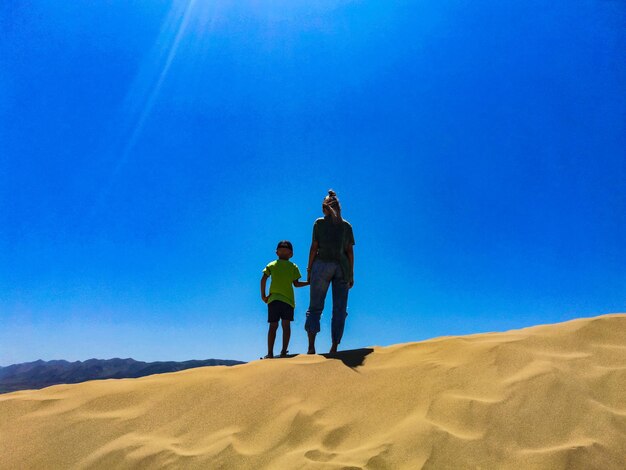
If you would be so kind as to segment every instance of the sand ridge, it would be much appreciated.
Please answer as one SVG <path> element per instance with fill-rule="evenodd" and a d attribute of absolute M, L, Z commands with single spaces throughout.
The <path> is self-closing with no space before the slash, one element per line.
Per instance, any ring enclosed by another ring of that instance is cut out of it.
<path fill-rule="evenodd" d="M 0 468 L 268 468 L 354 469 L 425 468 L 626 469 L 626 314 L 614 314 L 505 332 L 441 338 L 372 349 L 360 367 L 349 367 L 340 360 L 301 355 L 288 359 L 258 361 L 231 367 L 207 367 L 134 379 L 103 380 L 0 395 Z"/>

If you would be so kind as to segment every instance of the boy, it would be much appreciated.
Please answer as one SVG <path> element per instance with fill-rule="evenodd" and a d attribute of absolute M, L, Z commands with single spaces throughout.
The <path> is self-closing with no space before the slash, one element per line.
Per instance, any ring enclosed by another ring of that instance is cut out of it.
<path fill-rule="evenodd" d="M 287 357 L 287 349 L 290 338 L 290 322 L 294 320 L 295 299 L 293 287 L 303 287 L 309 285 L 309 282 L 300 282 L 301 275 L 298 266 L 288 260 L 294 255 L 291 242 L 284 240 L 278 243 L 276 251 L 278 259 L 271 262 L 264 268 L 260 286 L 262 300 L 268 304 L 268 321 L 269 325 L 268 336 L 268 353 L 264 358 L 273 358 L 273 351 L 279 318 L 282 322 L 283 336 L 283 346 L 279 357 Z M 266 281 L 271 275 L 270 296 L 265 296 Z"/>

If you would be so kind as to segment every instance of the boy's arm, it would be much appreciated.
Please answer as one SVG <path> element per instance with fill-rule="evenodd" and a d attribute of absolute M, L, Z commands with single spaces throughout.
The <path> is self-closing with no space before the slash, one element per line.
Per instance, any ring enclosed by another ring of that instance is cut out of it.
<path fill-rule="evenodd" d="M 310 282 L 308 281 L 304 282 L 299 280 L 294 280 L 293 283 L 294 286 L 297 287 L 304 287 L 310 285 Z"/>
<path fill-rule="evenodd" d="M 307 266 L 307 282 L 311 281 L 310 280 L 310 274 L 312 266 L 318 251 L 319 244 L 317 240 L 313 240 L 313 241 L 310 248 L 308 265 Z"/>
<path fill-rule="evenodd" d="M 269 299 L 269 297 L 265 295 L 266 288 L 266 284 L 268 277 L 265 273 L 261 279 L 260 285 L 261 291 L 261 297 L 263 301 L 263 302 L 267 303 Z"/>

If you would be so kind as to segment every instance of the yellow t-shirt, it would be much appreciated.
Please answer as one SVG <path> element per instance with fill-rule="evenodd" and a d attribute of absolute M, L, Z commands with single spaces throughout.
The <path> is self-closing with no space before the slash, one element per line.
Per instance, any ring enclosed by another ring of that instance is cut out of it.
<path fill-rule="evenodd" d="M 263 270 L 264 274 L 271 277 L 270 292 L 268 304 L 275 300 L 279 300 L 288 304 L 295 308 L 295 299 L 293 287 L 293 281 L 300 279 L 301 275 L 297 265 L 288 260 L 278 259 L 269 263 Z"/>

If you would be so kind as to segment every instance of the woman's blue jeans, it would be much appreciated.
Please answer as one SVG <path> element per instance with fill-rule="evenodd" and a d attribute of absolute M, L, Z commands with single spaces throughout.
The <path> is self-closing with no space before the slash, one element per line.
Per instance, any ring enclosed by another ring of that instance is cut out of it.
<path fill-rule="evenodd" d="M 310 277 L 310 303 L 306 315 L 305 330 L 310 333 L 316 333 L 320 331 L 320 320 L 324 307 L 326 295 L 330 284 L 332 284 L 332 299 L 333 305 L 331 327 L 332 342 L 338 344 L 340 343 L 344 330 L 345 320 L 347 316 L 347 304 L 349 288 L 348 284 L 344 278 L 340 264 L 336 261 L 327 261 L 316 259 L 312 265 Z"/>

